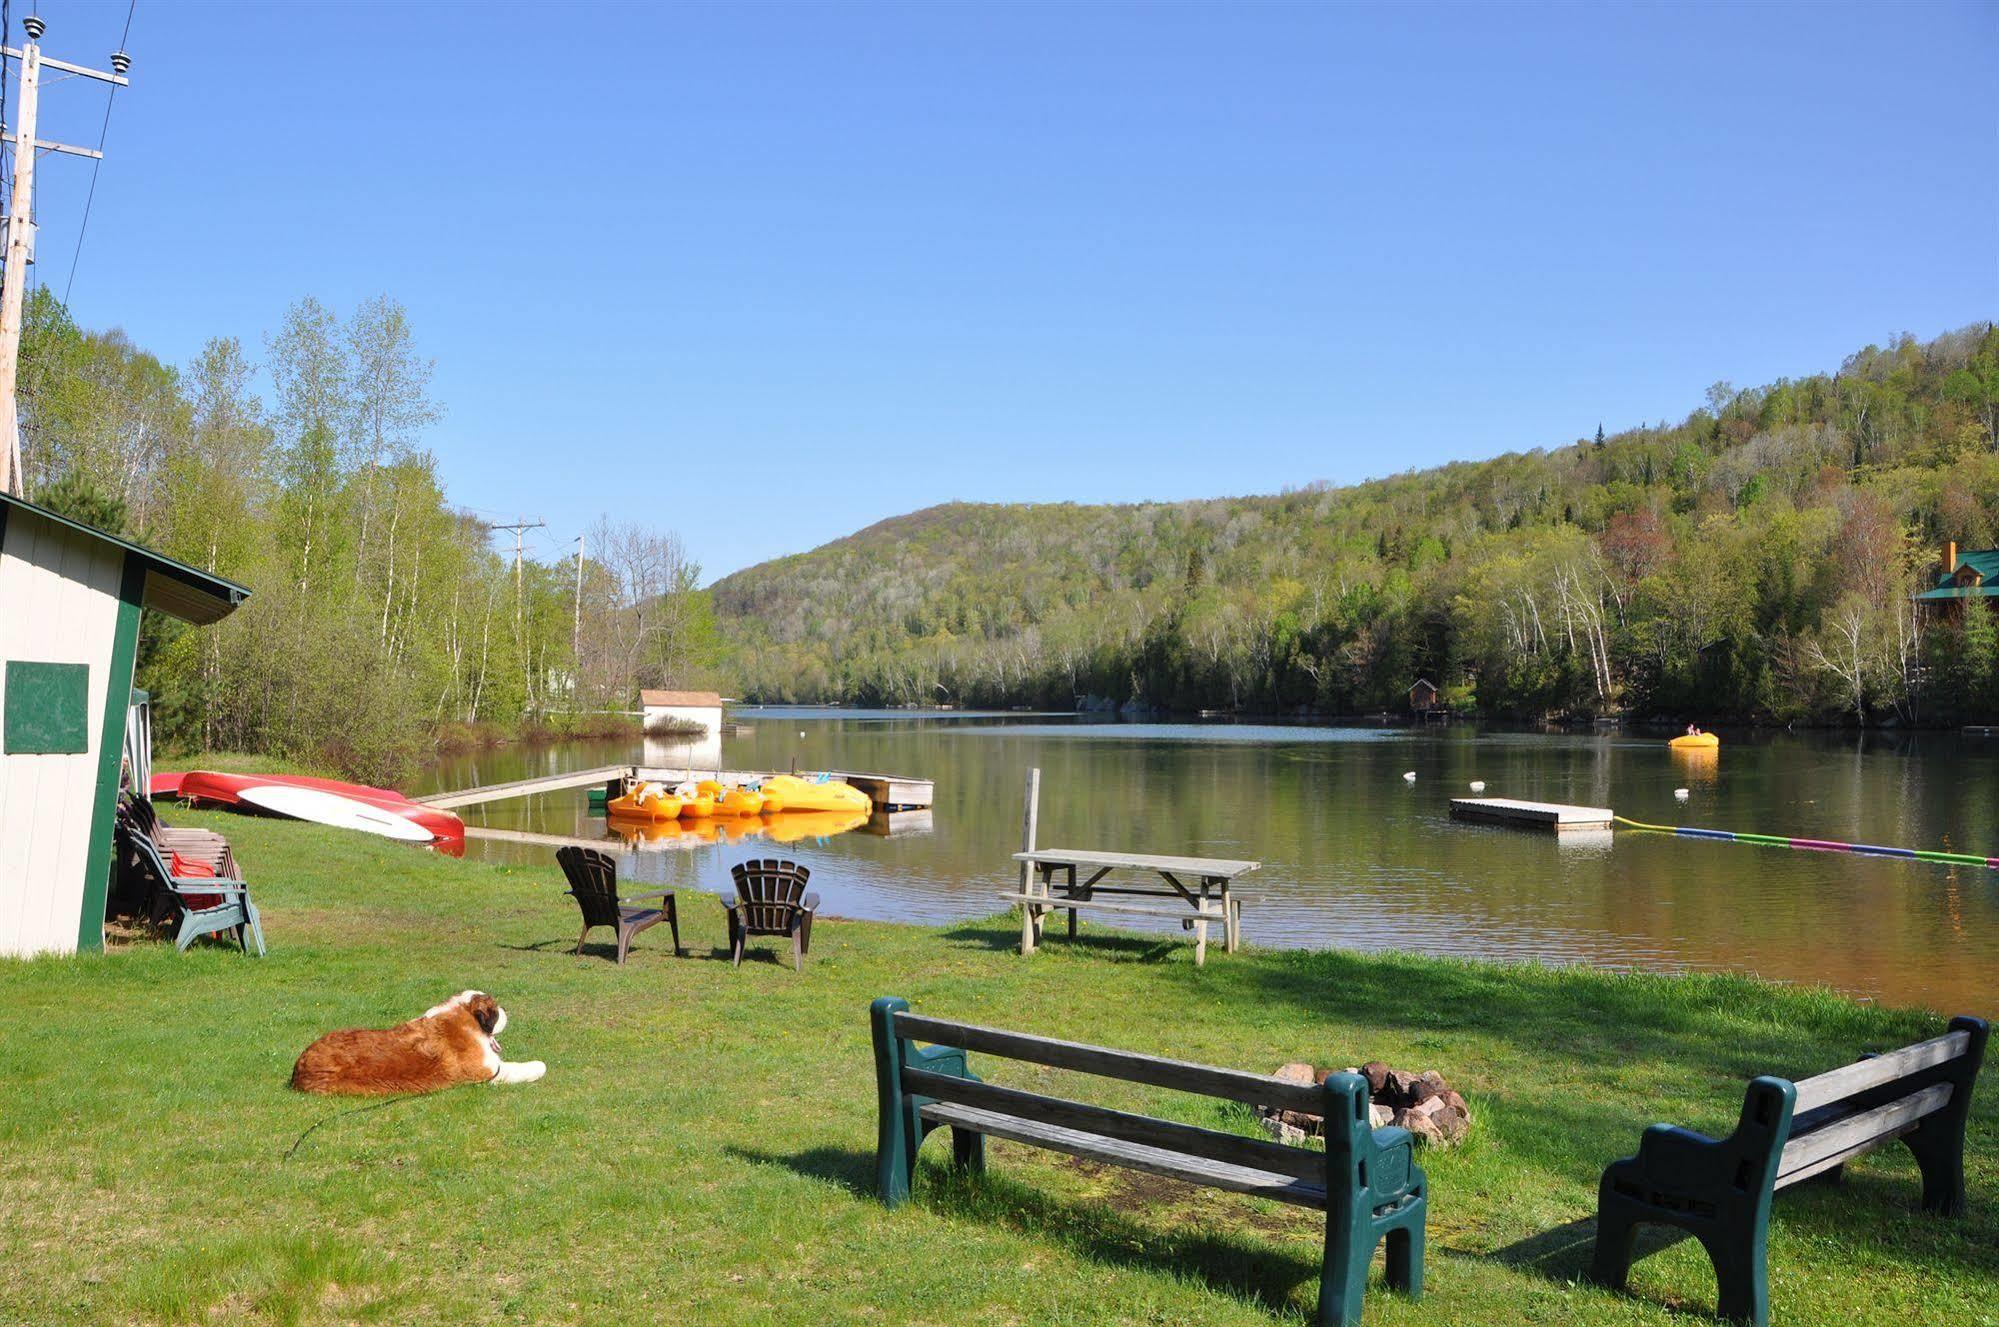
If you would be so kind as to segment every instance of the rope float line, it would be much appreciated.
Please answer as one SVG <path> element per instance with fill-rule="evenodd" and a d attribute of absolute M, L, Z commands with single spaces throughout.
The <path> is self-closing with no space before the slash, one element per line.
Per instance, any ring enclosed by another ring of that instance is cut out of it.
<path fill-rule="evenodd" d="M 1700 828 L 1647 824 L 1613 814 L 1614 823 L 1633 829 L 1671 834 L 1675 836 L 1814 851 L 1837 852 L 1979 866 L 1999 871 L 1999 858 L 1980 855 L 1852 843 Z"/>

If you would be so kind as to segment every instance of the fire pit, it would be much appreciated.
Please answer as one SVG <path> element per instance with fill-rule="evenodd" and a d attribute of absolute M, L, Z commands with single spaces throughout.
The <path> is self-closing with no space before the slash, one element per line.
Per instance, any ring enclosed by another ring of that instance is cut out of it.
<path fill-rule="evenodd" d="M 1469 1109 L 1463 1097 L 1434 1069 L 1418 1073 L 1396 1069 L 1377 1061 L 1344 1071 L 1364 1076 L 1370 1091 L 1370 1121 L 1373 1126 L 1395 1125 L 1406 1129 L 1422 1144 L 1449 1147 L 1462 1141 L 1470 1131 Z M 1258 1108 L 1265 1127 L 1278 1140 L 1294 1144 L 1323 1133 L 1323 1118 L 1299 1111 Z M 1332 1069 L 1317 1069 L 1304 1062 L 1290 1062 L 1276 1069 L 1275 1077 L 1306 1084 L 1322 1083 Z"/>

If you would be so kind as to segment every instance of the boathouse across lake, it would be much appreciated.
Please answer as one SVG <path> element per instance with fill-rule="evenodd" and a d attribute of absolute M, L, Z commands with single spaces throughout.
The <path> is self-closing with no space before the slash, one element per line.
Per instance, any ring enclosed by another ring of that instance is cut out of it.
<path fill-rule="evenodd" d="M 248 589 L 0 492 L 0 956 L 101 949 L 105 904 L 113 863 L 113 829 L 142 608 L 153 609 L 194 624 L 212 623 L 235 609 L 248 595 Z"/>

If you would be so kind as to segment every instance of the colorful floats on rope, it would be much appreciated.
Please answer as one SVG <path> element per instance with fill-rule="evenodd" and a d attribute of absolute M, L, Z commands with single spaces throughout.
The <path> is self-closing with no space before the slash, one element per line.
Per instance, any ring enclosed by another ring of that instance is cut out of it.
<path fill-rule="evenodd" d="M 710 779 L 686 783 L 670 789 L 662 783 L 647 781 L 605 804 L 608 816 L 621 821 L 657 824 L 677 820 L 703 820 L 715 817 L 747 817 L 785 812 L 832 812 L 868 816 L 873 806 L 867 794 L 827 774 L 808 777 L 778 774 L 756 784 L 730 788 Z"/>

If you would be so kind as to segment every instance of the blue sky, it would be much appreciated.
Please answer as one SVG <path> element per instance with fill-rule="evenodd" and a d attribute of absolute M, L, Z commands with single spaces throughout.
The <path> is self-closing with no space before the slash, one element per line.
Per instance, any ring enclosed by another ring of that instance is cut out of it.
<path fill-rule="evenodd" d="M 1833 367 L 1859 345 L 1999 316 L 1999 4 L 1351 7 L 1328 5 L 226 5 L 140 0 L 130 40 L 134 88 L 120 95 L 71 306 L 179 363 L 218 333 L 258 346 L 291 300 L 310 292 L 343 311 L 381 291 L 407 304 L 448 413 L 430 437 L 454 501 L 489 514 L 546 518 L 542 556 L 557 556 L 600 512 L 676 529 L 711 576 L 943 500 L 1166 500 L 1346 481 L 1684 415 L 1717 378 L 1745 385 Z M 65 280 L 90 167 L 56 159 L 42 171 L 40 278 Z M 127 4 L 42 0 L 49 54 L 102 66 Z M 102 94 L 73 82 L 46 94 L 42 136 L 94 144 Z"/>

